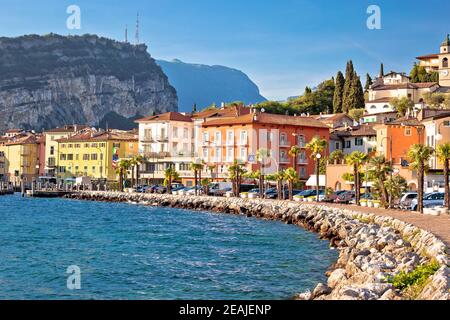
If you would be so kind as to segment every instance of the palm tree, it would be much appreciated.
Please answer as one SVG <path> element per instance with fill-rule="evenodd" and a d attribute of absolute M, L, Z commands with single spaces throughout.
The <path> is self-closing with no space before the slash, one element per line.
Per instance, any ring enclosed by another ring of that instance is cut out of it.
<path fill-rule="evenodd" d="M 362 164 L 366 161 L 367 161 L 367 154 L 363 153 L 359 151 L 356 151 L 349 155 L 348 155 L 346 159 L 348 164 L 353 166 L 354 182 L 355 187 L 356 203 L 358 205 L 360 205 L 360 191 L 361 187 L 360 178 L 360 168 Z"/>
<path fill-rule="evenodd" d="M 310 150 L 311 154 L 311 158 L 314 158 L 316 163 L 316 181 L 317 197 L 317 201 L 319 201 L 320 178 L 320 158 L 322 154 L 326 149 L 327 145 L 327 141 L 325 139 L 321 139 L 319 136 L 316 136 L 306 145 L 306 149 Z"/>
<path fill-rule="evenodd" d="M 264 183 L 265 178 L 264 175 L 264 169 L 266 161 L 270 158 L 271 154 L 270 150 L 263 148 L 262 148 L 258 150 L 256 154 L 258 162 L 260 162 L 260 167 L 259 186 L 260 196 L 261 200 L 265 196 Z"/>
<path fill-rule="evenodd" d="M 291 158 L 292 156 L 293 160 L 293 168 L 297 173 L 297 160 L 298 156 L 301 152 L 301 148 L 299 146 L 295 145 L 293 146 L 292 146 L 288 153 Z"/>
<path fill-rule="evenodd" d="M 169 168 L 165 170 L 164 175 L 165 175 L 164 186 L 168 187 L 167 188 L 167 193 L 170 194 L 171 192 L 172 182 L 178 180 L 179 180 L 179 173 L 173 167 L 169 167 Z"/>
<path fill-rule="evenodd" d="M 244 165 L 240 163 L 236 160 L 235 159 L 233 165 L 228 168 L 230 179 L 232 180 L 233 184 L 233 193 L 237 196 L 239 195 L 241 183 L 242 183 L 242 178 L 244 174 L 245 176 L 246 170 L 244 166 Z"/>
<path fill-rule="evenodd" d="M 190 168 L 194 173 L 195 192 L 196 197 L 198 195 L 198 191 L 197 188 L 199 184 L 199 179 L 201 182 L 201 171 L 203 170 L 204 166 L 202 162 L 192 162 L 190 166 Z"/>
<path fill-rule="evenodd" d="M 124 180 L 126 177 L 128 171 L 131 167 L 131 163 L 130 160 L 121 160 L 116 171 L 119 176 L 119 191 L 122 192 L 124 191 Z"/>
<path fill-rule="evenodd" d="M 134 172 L 135 170 L 136 176 L 136 186 L 135 184 L 136 189 L 137 189 L 139 185 L 140 175 L 140 166 L 143 162 L 144 164 L 144 157 L 141 155 L 137 155 L 133 157 L 132 162 L 133 166 L 135 167 L 133 171 Z"/>
<path fill-rule="evenodd" d="M 278 200 L 284 200 L 283 183 L 285 177 L 283 172 L 278 172 L 274 174 L 274 178 L 277 183 L 277 188 Z"/>
<path fill-rule="evenodd" d="M 210 171 L 211 177 L 211 181 L 215 182 L 214 181 L 213 176 L 214 176 L 214 172 L 216 169 L 217 168 L 216 165 L 208 165 L 207 169 Z"/>
<path fill-rule="evenodd" d="M 450 164 L 449 166 L 450 158 L 450 143 L 445 143 L 439 145 L 436 150 L 437 155 L 440 161 L 442 161 L 444 165 L 444 169 L 445 191 L 445 205 L 449 210 L 450 208 L 450 196 L 449 177 L 450 169 L 449 171 Z"/>
<path fill-rule="evenodd" d="M 343 160 L 345 157 L 345 156 L 342 150 L 334 150 L 330 155 L 329 160 L 334 163 L 334 162 L 338 161 L 338 162 Z"/>
<path fill-rule="evenodd" d="M 428 170 L 428 166 L 427 164 L 434 152 L 433 148 L 419 144 L 415 144 L 411 146 L 408 152 L 408 157 L 412 161 L 410 164 L 410 169 L 417 171 L 418 179 L 418 211 L 423 214 L 423 206 L 424 184 L 425 174 Z"/>
<path fill-rule="evenodd" d="M 295 169 L 293 168 L 289 168 L 284 171 L 284 178 L 288 183 L 289 196 L 289 200 L 293 201 L 293 187 L 294 183 L 298 182 L 299 178 L 297 173 Z"/>
<path fill-rule="evenodd" d="M 392 169 L 389 162 L 386 160 L 385 156 L 381 155 L 376 155 L 369 160 L 370 167 L 369 172 L 377 181 L 380 189 L 382 202 L 385 207 L 388 202 L 389 196 L 385 185 L 387 176 L 391 171 Z"/>

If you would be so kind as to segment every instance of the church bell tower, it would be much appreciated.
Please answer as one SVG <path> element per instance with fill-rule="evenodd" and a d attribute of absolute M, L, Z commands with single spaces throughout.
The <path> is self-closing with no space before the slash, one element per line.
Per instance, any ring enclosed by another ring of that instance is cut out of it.
<path fill-rule="evenodd" d="M 447 35 L 447 36 L 443 43 L 441 44 L 439 58 L 439 82 L 440 86 L 446 87 L 450 87 L 450 70 L 449 66 L 450 54 L 450 35 Z"/>

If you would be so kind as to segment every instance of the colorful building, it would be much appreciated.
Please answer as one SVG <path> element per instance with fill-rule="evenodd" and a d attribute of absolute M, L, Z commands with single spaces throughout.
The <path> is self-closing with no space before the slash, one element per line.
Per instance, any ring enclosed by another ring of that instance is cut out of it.
<path fill-rule="evenodd" d="M 39 137 L 32 133 L 20 133 L 6 138 L 0 145 L 0 152 L 3 156 L 3 170 L 4 180 L 18 186 L 23 181 L 26 185 L 30 185 L 39 175 L 39 144 L 36 142 Z"/>
<path fill-rule="evenodd" d="M 83 176 L 88 176 L 95 180 L 100 180 L 113 181 L 117 180 L 116 167 L 120 159 L 129 159 L 138 154 L 138 139 L 137 135 L 115 130 L 104 132 L 100 132 L 90 129 L 85 129 L 70 137 L 57 140 L 58 146 L 58 165 L 57 178 L 62 179 L 73 178 Z"/>
<path fill-rule="evenodd" d="M 262 170 L 264 174 L 271 174 L 292 167 L 296 169 L 301 179 L 305 181 L 315 172 L 314 162 L 311 158 L 310 152 L 306 149 L 306 145 L 313 137 L 318 136 L 329 141 L 329 127 L 321 122 L 311 117 L 277 115 L 258 112 L 254 111 L 248 114 L 231 118 L 213 119 L 203 122 L 200 134 L 198 152 L 200 157 L 207 165 L 207 167 L 215 167 L 215 173 L 211 174 L 213 178 L 224 180 L 228 178 L 228 169 L 236 160 L 245 165 L 248 171 Z M 289 154 L 289 150 L 295 145 L 299 146 L 301 151 L 297 158 L 293 159 Z M 266 159 L 258 159 L 259 150 L 268 150 L 271 156 Z M 324 154 L 329 154 L 327 149 Z"/>
<path fill-rule="evenodd" d="M 69 136 L 73 135 L 79 131 L 87 127 L 83 125 L 68 125 L 63 127 L 48 130 L 44 132 L 45 140 L 45 162 L 43 167 L 44 171 L 41 175 L 45 175 L 51 177 L 55 177 L 58 170 L 58 166 L 59 162 L 58 155 L 59 152 L 58 147 L 58 140 L 69 137 Z"/>
<path fill-rule="evenodd" d="M 172 166 L 180 175 L 181 181 L 186 185 L 192 185 L 194 178 L 190 166 L 195 157 L 195 133 L 192 118 L 188 115 L 176 112 L 171 112 L 163 114 L 147 117 L 136 121 L 139 125 L 139 153 L 144 156 L 146 160 L 141 166 L 140 171 L 140 178 L 146 183 L 162 183 L 165 178 L 165 170 Z"/>

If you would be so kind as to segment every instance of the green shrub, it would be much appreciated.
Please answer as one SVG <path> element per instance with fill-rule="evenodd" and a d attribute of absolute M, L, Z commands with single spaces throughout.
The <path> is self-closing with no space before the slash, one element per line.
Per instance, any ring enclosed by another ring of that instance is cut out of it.
<path fill-rule="evenodd" d="M 419 266 L 414 270 L 410 273 L 402 272 L 388 279 L 388 282 L 392 284 L 395 288 L 403 291 L 413 286 L 421 286 L 426 282 L 428 278 L 432 276 L 439 270 L 440 266 L 437 262 L 431 262 L 431 263 L 424 265 Z"/>

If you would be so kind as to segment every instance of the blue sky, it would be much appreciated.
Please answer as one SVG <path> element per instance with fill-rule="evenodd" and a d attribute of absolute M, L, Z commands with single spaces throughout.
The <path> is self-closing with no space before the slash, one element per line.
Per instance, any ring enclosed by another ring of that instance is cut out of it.
<path fill-rule="evenodd" d="M 119 40 L 124 38 L 125 24 L 129 29 L 129 37 L 133 37 L 136 12 L 141 12 L 141 40 L 149 45 L 149 50 L 154 58 L 170 60 L 176 58 L 187 62 L 224 65 L 242 70 L 254 80 L 267 98 L 279 100 L 302 93 L 306 85 L 313 86 L 321 81 L 334 75 L 338 69 L 344 70 L 347 59 L 352 59 L 357 70 L 365 82 L 365 72 L 377 75 L 380 62 L 384 62 L 386 71 L 392 70 L 409 72 L 416 56 L 436 52 L 445 35 L 450 32 L 450 2 L 433 0 L 424 1 L 412 0 L 237 0 L 132 0 L 126 1 L 46 0 L 0 0 L 0 36 L 15 36 L 32 33 L 41 34 L 52 32 L 62 34 L 76 34 L 93 33 Z M 73 31 L 66 28 L 67 8 L 71 3 L 81 7 L 81 30 Z M 374 4 L 381 8 L 382 30 L 370 30 L 366 27 L 367 7 Z"/>

